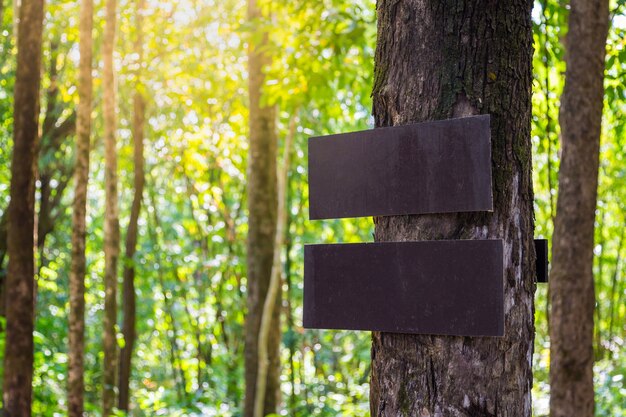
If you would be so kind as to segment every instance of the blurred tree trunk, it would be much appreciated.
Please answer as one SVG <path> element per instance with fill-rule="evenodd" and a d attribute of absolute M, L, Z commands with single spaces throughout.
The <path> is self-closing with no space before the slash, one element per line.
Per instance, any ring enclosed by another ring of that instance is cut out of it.
<path fill-rule="evenodd" d="M 16 78 L 14 90 L 14 143 L 11 168 L 10 201 L 8 212 L 7 240 L 9 261 L 6 279 L 6 333 L 4 359 L 3 415 L 9 417 L 31 416 L 33 360 L 34 300 L 35 283 L 34 276 L 34 223 L 35 215 L 34 208 L 35 174 L 37 155 L 40 78 L 42 55 L 42 39 L 44 4 L 43 0 L 33 0 L 24 3 L 20 9 Z"/>
<path fill-rule="evenodd" d="M 143 60 L 143 16 L 144 0 L 138 0 L 136 4 L 136 36 L 134 47 L 137 58 L 136 86 L 133 101 L 133 122 L 132 129 L 134 149 L 134 193 L 129 223 L 126 236 L 123 276 L 123 319 L 122 332 L 125 342 L 120 354 L 118 393 L 118 406 L 120 410 L 128 411 L 130 394 L 129 387 L 131 372 L 131 362 L 136 336 L 136 314 L 135 269 L 134 258 L 137 244 L 138 222 L 140 213 L 145 179 L 144 174 L 144 161 L 143 148 L 145 116 L 145 103 L 142 88 L 141 79 Z"/>
<path fill-rule="evenodd" d="M 68 381 L 68 411 L 69 417 L 82 417 L 84 410 L 84 344 L 85 322 L 86 224 L 87 189 L 89 173 L 89 162 L 93 89 L 92 72 L 93 16 L 93 0 L 81 0 L 79 28 L 79 47 L 80 55 L 78 88 L 79 100 L 76 124 L 76 150 L 74 178 L 75 195 L 73 205 L 72 232 L 72 256 L 70 274 L 69 350 Z"/>
<path fill-rule="evenodd" d="M 289 132 L 285 138 L 283 154 L 283 165 L 277 175 L 277 194 L 278 198 L 277 217 L 277 222 L 275 234 L 273 261 L 267 295 L 263 307 L 259 329 L 258 344 L 258 366 L 255 398 L 254 417 L 265 417 L 264 409 L 269 363 L 270 332 L 271 332 L 276 310 L 281 307 L 275 304 L 282 290 L 282 269 L 281 252 L 285 236 L 288 213 L 287 212 L 287 192 L 291 147 L 295 137 L 296 129 L 297 109 L 292 116 L 289 126 Z"/>
<path fill-rule="evenodd" d="M 561 128 L 562 149 L 550 281 L 551 314 L 550 331 L 551 348 L 550 361 L 550 406 L 551 416 L 594 416 L 593 361 L 593 322 L 595 299 L 593 273 L 594 226 L 597 194 L 601 124 L 604 93 L 603 83 L 605 63 L 605 48 L 609 24 L 609 0 L 572 0 L 570 4 L 569 29 L 566 40 L 566 73 L 559 117 Z"/>
<path fill-rule="evenodd" d="M 249 96 L 249 118 L 248 197 L 247 280 L 247 305 L 248 309 L 245 326 L 245 394 L 244 417 L 253 417 L 258 365 L 258 338 L 262 312 L 269 285 L 273 259 L 277 212 L 277 185 L 276 170 L 277 138 L 275 122 L 276 114 L 274 106 L 267 106 L 262 103 L 263 87 L 265 80 L 264 70 L 270 63 L 270 57 L 267 51 L 268 41 L 267 32 L 262 32 L 259 37 L 257 32 L 251 36 L 248 57 Z M 270 414 L 276 411 L 278 400 L 280 366 L 279 359 L 280 329 L 280 294 L 276 301 L 268 343 L 268 352 L 269 362 L 264 407 L 264 414 Z M 253 28 L 259 28 L 267 18 L 262 11 L 256 0 L 248 0 L 248 19 Z"/>
<path fill-rule="evenodd" d="M 504 244 L 505 337 L 500 338 L 478 337 L 474 338 L 395 334 L 374 332 L 372 336 L 372 369 L 370 402 L 372 416 L 531 416 L 534 278 L 533 211 L 530 128 L 531 116 L 532 0 L 502 0 L 483 3 L 467 0 L 455 2 L 400 0 L 381 0 L 378 4 L 378 34 L 373 95 L 373 110 L 377 127 L 489 113 L 491 118 L 492 161 L 494 212 L 375 217 L 375 240 L 380 242 L 452 239 L 502 239 Z"/>
<path fill-rule="evenodd" d="M 116 0 L 106 0 L 106 18 L 103 45 L 103 102 L 105 157 L 105 189 L 106 193 L 104 235 L 105 268 L 104 279 L 105 294 L 103 348 L 104 356 L 103 395 L 103 417 L 111 415 L 115 399 L 115 375 L 117 367 L 117 345 L 115 328 L 117 311 L 117 265 L 119 254 L 119 235 L 118 204 L 116 133 L 116 107 L 113 53 L 116 35 Z"/>

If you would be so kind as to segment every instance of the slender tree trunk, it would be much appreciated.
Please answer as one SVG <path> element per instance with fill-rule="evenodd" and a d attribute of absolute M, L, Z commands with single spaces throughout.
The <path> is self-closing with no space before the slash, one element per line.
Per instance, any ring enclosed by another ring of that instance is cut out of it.
<path fill-rule="evenodd" d="M 115 378 L 117 358 L 117 345 L 115 328 L 117 311 L 117 267 L 119 252 L 118 190 L 117 177 L 116 124 L 116 110 L 115 83 L 113 61 L 113 53 L 116 35 L 116 0 L 106 0 L 106 19 L 103 46 L 103 100 L 105 156 L 105 189 L 106 193 L 104 235 L 105 266 L 104 281 L 105 292 L 103 348 L 104 355 L 103 396 L 103 417 L 111 415 L 115 399 Z"/>
<path fill-rule="evenodd" d="M 258 367 L 258 338 L 262 312 L 268 290 L 273 260 L 277 213 L 276 157 L 277 139 L 275 121 L 275 107 L 262 105 L 262 95 L 265 78 L 263 71 L 270 62 L 266 48 L 268 44 L 268 33 L 262 33 L 258 44 L 253 43 L 256 36 L 251 37 L 248 56 L 249 94 L 249 124 L 250 134 L 248 165 L 248 204 L 247 273 L 247 305 L 248 309 L 245 326 L 245 390 L 244 417 L 253 417 Z M 268 343 L 268 354 L 269 360 L 264 407 L 264 414 L 270 414 L 276 411 L 278 401 L 280 364 L 279 359 L 280 329 L 280 294 L 277 298 Z M 248 19 L 255 28 L 266 18 L 256 0 L 248 0 Z"/>
<path fill-rule="evenodd" d="M 34 276 L 34 225 L 35 214 L 34 209 L 35 171 L 37 150 L 40 83 L 40 74 L 42 58 L 42 37 L 44 4 L 43 0 L 33 0 L 25 3 L 20 9 L 19 32 L 17 48 L 17 66 L 14 93 L 14 144 L 11 168 L 10 202 L 8 210 L 8 225 L 7 236 L 9 263 L 6 279 L 6 333 L 4 359 L 3 415 L 9 417 L 31 416 L 33 360 L 34 300 L 35 283 Z"/>
<path fill-rule="evenodd" d="M 86 210 L 91 128 L 91 118 L 93 87 L 92 76 L 93 14 L 93 0 L 82 0 L 80 8 L 79 37 L 80 60 L 79 65 L 79 83 L 78 88 L 79 100 L 76 125 L 76 163 L 74 175 L 75 186 L 75 193 L 73 205 L 72 232 L 72 257 L 70 275 L 69 351 L 68 382 L 68 411 L 69 417 L 82 417 L 84 410 L 84 350 L 85 314 L 85 284 L 86 262 L 85 256 L 86 234 Z"/>
<path fill-rule="evenodd" d="M 569 31 L 566 40 L 566 73 L 559 117 L 561 128 L 562 148 L 555 224 L 550 282 L 551 313 L 550 334 L 551 345 L 550 364 L 550 409 L 552 417 L 569 416 L 594 416 L 593 359 L 593 321 L 595 300 L 593 270 L 594 226 L 597 194 L 601 125 L 604 91 L 603 82 L 605 63 L 605 47 L 609 24 L 609 9 L 608 0 L 571 0 L 570 4 Z"/>
<path fill-rule="evenodd" d="M 129 389 L 131 370 L 131 360 L 136 337 L 136 316 L 135 269 L 134 259 L 137 243 L 138 221 L 140 215 L 144 184 L 144 161 L 143 148 L 145 117 L 145 105 L 141 82 L 141 67 L 143 63 L 143 15 L 144 0 L 138 0 L 136 4 L 136 29 L 135 50 L 138 66 L 135 91 L 133 101 L 133 122 L 134 166 L 134 194 L 125 245 L 125 258 L 123 274 L 123 322 L 122 331 L 125 343 L 120 353 L 118 396 L 118 406 L 120 410 L 128 411 L 130 394 Z"/>
<path fill-rule="evenodd" d="M 283 244 L 287 219 L 286 196 L 288 175 L 289 171 L 291 146 L 296 132 L 296 110 L 290 122 L 289 132 L 285 139 L 283 165 L 278 176 L 277 190 L 278 194 L 277 222 L 274 243 L 274 253 L 269 286 L 262 312 L 258 340 L 258 366 L 254 410 L 254 417 L 264 417 L 265 393 L 266 393 L 269 362 L 269 339 L 276 310 L 281 307 L 276 302 L 281 291 L 282 283 L 282 273 L 281 251 Z"/>
<path fill-rule="evenodd" d="M 373 110 L 377 127 L 489 113 L 491 117 L 492 163 L 494 211 L 490 213 L 458 213 L 412 216 L 375 217 L 375 241 L 405 241 L 451 239 L 502 239 L 504 246 L 505 336 L 501 338 L 409 335 L 374 332 L 372 336 L 372 368 L 370 401 L 372 416 L 530 416 L 532 382 L 534 263 L 530 128 L 531 102 L 532 24 L 531 26 L 531 0 L 455 1 L 380 0 L 378 4 L 378 30 L 373 97 Z"/>

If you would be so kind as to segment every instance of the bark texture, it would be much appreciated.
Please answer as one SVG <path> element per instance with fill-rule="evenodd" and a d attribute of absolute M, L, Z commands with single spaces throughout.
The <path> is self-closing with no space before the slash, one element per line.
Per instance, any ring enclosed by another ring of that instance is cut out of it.
<path fill-rule="evenodd" d="M 593 359 L 593 335 L 595 298 L 593 272 L 594 227 L 598 179 L 600 137 L 604 91 L 603 82 L 605 63 L 605 47 L 609 24 L 609 5 L 607 0 L 572 0 L 569 19 L 569 30 L 566 40 L 566 75 L 559 116 L 561 131 L 562 148 L 557 205 L 553 242 L 552 265 L 549 283 L 551 307 L 550 338 L 551 342 L 550 367 L 550 381 L 551 387 L 550 406 L 551 416 L 594 416 Z"/>
<path fill-rule="evenodd" d="M 103 369 L 103 417 L 111 415 L 115 399 L 115 375 L 117 367 L 117 345 L 115 328 L 117 311 L 117 266 L 119 254 L 118 186 L 117 177 L 116 122 L 115 81 L 113 63 L 113 55 L 116 33 L 116 0 L 106 0 L 106 18 L 103 45 L 103 105 L 104 127 L 105 157 L 105 213 L 104 236 L 105 266 L 104 279 L 105 293 L 103 347 L 104 358 Z"/>
<path fill-rule="evenodd" d="M 40 77 L 42 57 L 42 39 L 44 4 L 43 0 L 32 0 L 23 4 L 20 8 L 19 33 L 17 47 L 17 66 L 14 90 L 14 143 L 11 168 L 10 201 L 8 212 L 7 240 L 9 261 L 6 279 L 6 333 L 4 359 L 3 415 L 9 417 L 31 416 L 33 360 L 34 298 L 35 285 L 34 274 L 34 242 L 35 215 L 34 208 L 35 174 L 37 154 Z"/>
<path fill-rule="evenodd" d="M 249 96 L 249 120 L 248 195 L 247 281 L 247 305 L 248 309 L 245 326 L 245 390 L 244 417 L 253 417 L 258 365 L 258 339 L 263 307 L 268 291 L 273 260 L 277 215 L 277 175 L 276 171 L 277 139 L 275 122 L 276 114 L 274 106 L 266 106 L 262 104 L 263 85 L 265 80 L 264 69 L 271 62 L 266 47 L 268 43 L 267 33 L 262 33 L 257 44 L 253 42 L 256 36 L 251 37 L 248 58 Z M 264 406 L 264 414 L 275 413 L 278 401 L 280 367 L 279 358 L 280 330 L 280 309 L 281 297 L 278 293 L 268 340 L 268 357 L 269 361 Z M 248 0 L 248 19 L 256 29 L 265 17 L 256 0 Z"/>
<path fill-rule="evenodd" d="M 501 338 L 480 338 L 372 333 L 371 413 L 375 416 L 531 416 L 531 408 L 534 293 L 533 198 L 531 176 L 531 145 L 530 141 L 532 33 L 530 0 L 453 1 L 421 0 L 380 0 L 377 5 L 378 30 L 373 97 L 373 110 L 377 127 L 489 113 L 491 117 L 493 188 L 494 208 L 493 213 L 456 213 L 441 215 L 375 217 L 375 241 L 399 241 L 453 239 L 502 239 L 504 243 L 505 336 Z"/>
<path fill-rule="evenodd" d="M 136 36 L 134 48 L 137 55 L 137 61 L 138 69 L 136 75 L 136 85 L 133 100 L 133 123 L 132 128 L 134 151 L 134 193 L 125 244 L 125 256 L 123 274 L 123 317 L 122 332 L 125 342 L 120 354 L 118 393 L 118 408 L 125 411 L 129 411 L 129 400 L 130 396 L 129 387 L 132 368 L 131 364 L 134 344 L 136 339 L 136 304 L 135 281 L 135 266 L 134 259 L 136 251 L 138 228 L 138 221 L 141 209 L 145 179 L 144 174 L 144 147 L 145 103 L 141 83 L 141 74 L 143 51 L 142 17 L 144 0 L 138 0 L 136 4 Z"/>
<path fill-rule="evenodd" d="M 93 0 L 82 0 L 80 8 L 79 39 L 79 47 L 80 53 L 78 89 L 79 99 L 76 124 L 76 162 L 74 174 L 74 193 L 72 227 L 72 256 L 70 274 L 69 350 L 68 379 L 68 417 L 82 417 L 84 410 L 84 344 L 85 322 L 85 284 L 86 262 L 85 254 L 86 246 L 86 210 L 91 128 L 91 116 L 93 89 L 92 72 L 93 18 Z"/>

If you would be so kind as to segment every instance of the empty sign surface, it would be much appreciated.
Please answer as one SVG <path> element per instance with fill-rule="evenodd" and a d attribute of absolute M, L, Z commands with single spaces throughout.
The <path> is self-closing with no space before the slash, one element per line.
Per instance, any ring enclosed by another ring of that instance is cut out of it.
<path fill-rule="evenodd" d="M 388 215 L 477 211 L 491 211 L 493 207 L 492 198 L 490 126 L 489 115 L 470 117 L 375 129 L 366 131 L 309 138 L 309 181 L 310 219 L 320 219 Z"/>
<path fill-rule="evenodd" d="M 468 336 L 502 336 L 504 331 L 503 292 L 503 249 L 501 240 L 461 240 L 351 244 L 305 245 L 304 311 L 304 328 L 363 330 L 392 332 Z"/>

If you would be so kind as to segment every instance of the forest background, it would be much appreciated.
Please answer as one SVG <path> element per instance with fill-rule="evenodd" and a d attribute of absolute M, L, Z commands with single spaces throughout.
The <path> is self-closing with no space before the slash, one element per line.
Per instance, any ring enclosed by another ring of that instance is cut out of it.
<path fill-rule="evenodd" d="M 146 1 L 141 12 L 143 29 L 143 54 L 136 54 L 137 16 L 135 2 L 121 0 L 118 4 L 118 36 L 113 49 L 117 96 L 120 222 L 123 243 L 128 227 L 135 187 L 132 132 L 133 96 L 138 88 L 146 99 L 144 154 L 145 188 L 138 222 L 137 253 L 119 263 L 120 284 L 124 265 L 135 266 L 137 332 L 130 381 L 132 415 L 194 415 L 239 416 L 244 395 L 244 352 L 246 300 L 246 275 L 248 119 L 248 43 L 268 33 L 267 51 L 273 58 L 266 72 L 263 101 L 277 109 L 278 155 L 282 155 L 287 138 L 293 140 L 286 192 L 287 215 L 282 260 L 281 415 L 368 415 L 369 409 L 370 334 L 366 332 L 302 330 L 303 245 L 307 243 L 372 241 L 372 219 L 308 222 L 307 137 L 372 128 L 370 112 L 376 30 L 374 1 L 330 0 L 310 2 L 273 1 L 271 21 L 249 24 L 244 1 Z M 67 407 L 69 280 L 71 252 L 74 152 L 77 96 L 79 1 L 49 0 L 45 8 L 41 97 L 41 140 L 36 198 L 37 222 L 37 281 L 33 415 L 65 416 Z M 595 359 L 596 415 L 626 417 L 626 278 L 624 227 L 626 220 L 626 139 L 626 11 L 622 2 L 614 2 L 607 47 L 604 110 L 594 256 L 596 292 L 595 327 Z M 550 238 L 554 222 L 559 164 L 559 100 L 565 79 L 564 46 L 568 7 L 563 1 L 538 0 L 532 12 L 535 43 L 532 132 L 536 227 L 534 236 Z M 100 415 L 103 378 L 104 251 L 104 124 L 102 116 L 103 80 L 104 1 L 94 2 L 94 88 L 91 165 L 88 184 L 85 377 L 85 407 L 88 415 Z M 6 274 L 6 229 L 13 133 L 13 86 L 16 68 L 16 1 L 0 0 L 0 278 Z M 549 350 L 547 286 L 537 286 L 533 397 L 535 416 L 547 415 Z M 0 334 L 0 352 L 4 352 L 4 332 Z"/>

